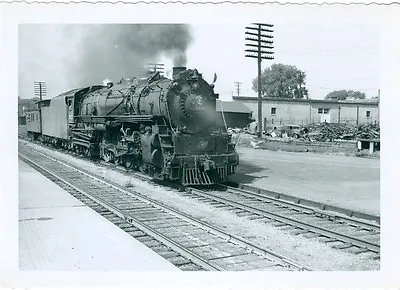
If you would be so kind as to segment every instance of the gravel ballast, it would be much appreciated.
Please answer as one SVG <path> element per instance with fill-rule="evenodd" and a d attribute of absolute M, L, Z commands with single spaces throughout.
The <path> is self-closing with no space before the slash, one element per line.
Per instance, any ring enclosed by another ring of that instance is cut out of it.
<path fill-rule="evenodd" d="M 333 249 L 330 245 L 320 242 L 316 239 L 309 239 L 300 235 L 296 236 L 287 231 L 279 229 L 270 224 L 238 216 L 226 210 L 220 209 L 183 195 L 177 190 L 141 180 L 126 173 L 119 172 L 102 164 L 99 164 L 63 153 L 59 152 L 25 141 L 20 141 L 25 147 L 30 147 L 40 151 L 60 160 L 103 177 L 106 180 L 112 181 L 133 190 L 140 192 L 145 195 L 210 224 L 229 231 L 233 234 L 241 236 L 252 241 L 262 247 L 276 252 L 314 270 L 325 271 L 355 271 L 380 270 L 380 262 L 371 259 L 369 254 L 361 254 L 357 255 L 346 252 L 342 250 Z"/>

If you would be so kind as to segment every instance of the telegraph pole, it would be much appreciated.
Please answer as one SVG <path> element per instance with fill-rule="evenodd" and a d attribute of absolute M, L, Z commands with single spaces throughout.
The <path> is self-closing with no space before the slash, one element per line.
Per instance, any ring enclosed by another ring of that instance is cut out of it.
<path fill-rule="evenodd" d="M 163 76 L 164 74 L 164 64 L 160 63 L 149 63 L 147 64 L 147 68 L 150 72 L 151 71 L 155 73 L 156 72 L 160 72 L 160 75 Z"/>
<path fill-rule="evenodd" d="M 36 81 L 34 81 L 34 94 L 35 96 L 39 96 L 40 101 L 42 101 L 43 97 L 44 95 L 45 97 L 47 93 L 46 82 Z M 41 109 L 40 105 L 38 105 L 39 113 L 40 119 L 39 117 L 40 123 L 40 131 L 42 127 L 42 120 Z"/>
<path fill-rule="evenodd" d="M 237 95 L 239 98 L 240 94 L 240 87 L 242 83 L 240 82 L 235 82 L 236 87 L 237 91 Z"/>
<path fill-rule="evenodd" d="M 40 101 L 42 101 L 43 96 L 46 96 L 47 91 L 46 87 L 46 83 L 45 82 L 35 81 L 34 84 L 34 94 L 40 98 Z"/>
<path fill-rule="evenodd" d="M 274 26 L 271 24 L 253 23 L 254 27 L 246 27 L 247 31 L 244 33 L 251 36 L 244 39 L 250 42 L 245 44 L 246 46 L 250 46 L 250 48 L 245 50 L 246 52 L 254 54 L 245 54 L 246 57 L 256 58 L 258 61 L 258 137 L 262 137 L 262 95 L 261 72 L 261 65 L 262 59 L 268 59 L 270 60 L 275 59 L 271 55 L 274 53 L 270 50 L 267 51 L 262 49 L 273 49 L 273 41 L 271 40 L 274 36 L 264 33 L 271 33 L 274 31 L 267 28 L 271 28 Z"/>

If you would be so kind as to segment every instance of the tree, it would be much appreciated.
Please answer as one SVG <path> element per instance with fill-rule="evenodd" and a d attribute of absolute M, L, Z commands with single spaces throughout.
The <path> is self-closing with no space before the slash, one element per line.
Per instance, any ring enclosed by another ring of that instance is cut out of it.
<path fill-rule="evenodd" d="M 261 75 L 262 89 L 262 93 L 263 97 L 280 98 L 296 98 L 300 99 L 304 98 L 308 96 L 308 91 L 305 87 L 305 83 L 306 73 L 298 69 L 294 66 L 281 64 L 273 64 L 271 67 L 267 68 L 263 71 Z M 253 81 L 253 90 L 258 91 L 258 76 Z"/>
<path fill-rule="evenodd" d="M 345 90 L 340 90 L 338 91 L 333 91 L 326 95 L 325 99 L 328 100 L 338 100 L 357 99 L 366 99 L 366 94 L 359 91 Z"/>

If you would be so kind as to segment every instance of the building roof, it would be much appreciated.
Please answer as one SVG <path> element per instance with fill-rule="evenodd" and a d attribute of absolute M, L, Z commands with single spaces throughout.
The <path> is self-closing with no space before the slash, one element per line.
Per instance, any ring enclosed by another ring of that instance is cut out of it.
<path fill-rule="evenodd" d="M 342 101 L 332 100 L 328 100 L 306 99 L 298 99 L 278 98 L 263 98 L 263 100 L 277 102 L 283 102 L 302 103 L 306 103 L 333 104 L 342 104 L 363 105 L 378 105 L 380 101 L 374 100 L 346 100 Z M 257 97 L 235 96 L 233 96 L 233 100 L 244 101 L 257 101 L 258 99 Z"/>
<path fill-rule="evenodd" d="M 244 113 L 248 114 L 252 112 L 248 107 L 243 104 L 239 102 L 231 101 L 223 101 L 217 100 L 216 103 L 216 111 L 232 112 L 237 113 Z M 221 109 L 221 105 L 222 103 L 222 107 Z"/>

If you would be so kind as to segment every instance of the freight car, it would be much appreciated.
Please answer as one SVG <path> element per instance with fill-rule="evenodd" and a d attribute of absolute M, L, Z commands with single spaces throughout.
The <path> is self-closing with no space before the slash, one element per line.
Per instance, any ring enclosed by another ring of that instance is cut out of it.
<path fill-rule="evenodd" d="M 95 86 L 72 90 L 52 99 L 38 102 L 38 118 L 28 119 L 28 131 L 34 138 L 38 138 L 43 142 L 68 149 L 87 156 L 95 157 L 144 172 L 158 179 L 177 181 L 184 185 L 208 185 L 224 181 L 230 175 L 235 173 L 235 169 L 239 162 L 239 158 L 226 127 L 220 125 L 217 121 L 216 100 L 218 96 L 214 91 L 214 84 L 207 83 L 196 69 L 187 69 L 183 67 L 174 67 L 172 80 L 157 73 L 142 78 L 124 79 L 115 84 L 110 82 L 105 86 Z"/>

